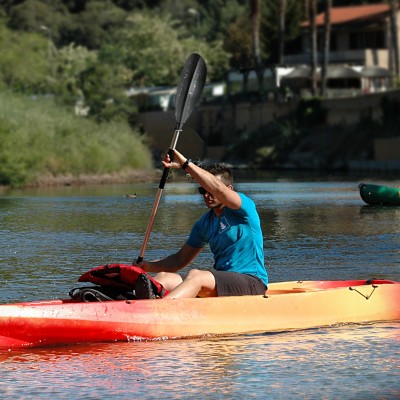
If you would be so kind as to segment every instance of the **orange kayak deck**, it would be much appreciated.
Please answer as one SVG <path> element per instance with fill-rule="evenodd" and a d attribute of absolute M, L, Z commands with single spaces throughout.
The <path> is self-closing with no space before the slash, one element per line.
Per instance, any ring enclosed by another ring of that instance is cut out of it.
<path fill-rule="evenodd" d="M 386 280 L 375 280 L 367 281 L 355 280 L 353 281 L 300 281 L 272 283 L 264 296 L 239 296 L 210 298 L 139 300 L 99 302 L 75 302 L 71 300 L 54 300 L 0 305 L 0 349 L 6 349 L 79 343 L 188 338 L 212 335 L 227 335 L 305 329 L 347 323 L 363 323 L 379 321 L 400 320 L 400 283 Z"/>

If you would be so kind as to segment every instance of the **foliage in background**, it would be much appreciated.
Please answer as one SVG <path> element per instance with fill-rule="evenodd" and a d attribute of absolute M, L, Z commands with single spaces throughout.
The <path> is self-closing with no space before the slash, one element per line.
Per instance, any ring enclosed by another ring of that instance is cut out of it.
<path fill-rule="evenodd" d="M 2 52 L 0 60 L 0 86 L 9 88 L 13 91 L 35 94 L 50 93 L 56 97 L 59 104 L 73 105 L 82 100 L 89 111 L 89 115 L 98 121 L 124 120 L 135 121 L 135 111 L 125 93 L 126 89 L 133 86 L 175 86 L 183 64 L 190 52 L 198 51 L 205 59 L 208 66 L 208 80 L 214 80 L 223 77 L 229 67 L 229 54 L 224 50 L 221 36 L 205 41 L 195 32 L 199 25 L 187 13 L 187 8 L 181 8 L 181 19 L 174 19 L 166 2 L 151 11 L 148 7 L 141 7 L 139 11 L 128 11 L 121 7 L 127 5 L 123 2 L 116 4 L 110 1 L 88 1 L 83 5 L 76 2 L 58 0 L 51 3 L 40 0 L 11 4 L 1 10 L 8 13 L 8 18 L 0 20 L 0 41 Z"/>
<path fill-rule="evenodd" d="M 277 21 L 279 13 L 279 1 L 274 2 L 262 2 L 262 9 L 261 32 L 263 33 L 261 36 L 263 55 L 263 59 L 273 64 L 278 62 L 278 44 L 279 40 L 278 36 Z M 285 27 L 285 53 L 290 53 L 291 49 L 299 48 L 300 32 L 300 27 L 301 23 L 304 19 L 303 10 L 303 2 L 298 0 L 286 0 Z"/>
<path fill-rule="evenodd" d="M 127 123 L 117 122 L 98 124 L 90 120 L 76 116 L 62 108 L 56 106 L 52 98 L 29 98 L 0 91 L 0 184 L 6 184 L 15 186 L 25 184 L 33 181 L 40 176 L 56 176 L 70 174 L 77 176 L 81 174 L 105 174 L 130 169 L 147 169 L 152 166 L 151 155 L 143 138 L 137 132 L 133 132 Z"/>
<path fill-rule="evenodd" d="M 49 71 L 47 52 L 47 41 L 38 34 L 30 34 L 23 32 L 16 32 L 8 29 L 0 23 L 0 87 L 8 87 L 18 92 L 33 93 L 41 93 L 45 92 L 47 83 L 47 78 Z"/>
<path fill-rule="evenodd" d="M 228 69 L 253 68 L 252 30 L 250 15 L 250 2 L 245 0 L 5 0 L 0 3 L 0 89 L 38 97 L 35 102 L 26 99 L 9 97 L 10 93 L 1 94 L 6 111 L 0 109 L 0 182 L 21 183 L 32 178 L 31 173 L 65 173 L 67 167 L 74 171 L 90 168 L 90 153 L 103 158 L 106 145 L 115 153 L 107 155 L 111 161 L 120 150 L 101 138 L 102 128 L 111 133 L 122 122 L 122 132 L 128 132 L 126 121 L 134 126 L 138 113 L 124 93 L 131 86 L 175 86 L 185 59 L 192 52 L 197 51 L 206 59 L 209 82 L 223 80 Z M 240 162 L 244 154 L 262 160 L 275 158 L 276 150 L 290 148 L 301 139 L 302 133 L 324 120 L 324 110 L 320 109 L 317 98 L 300 104 L 297 118 L 285 122 L 276 121 L 267 127 L 268 135 L 261 129 L 252 135 L 241 137 L 236 147 Z M 278 46 L 278 1 L 261 1 L 261 28 L 260 32 L 262 65 L 268 66 L 277 62 Z M 286 54 L 296 46 L 305 1 L 286 0 L 285 44 Z M 75 118 L 72 111 L 78 100 L 88 107 L 90 119 L 103 124 Z M 392 105 L 388 104 L 383 119 L 383 129 L 394 133 L 399 123 L 389 126 L 387 121 L 393 116 Z M 82 130 L 99 133 L 92 144 L 81 143 L 77 137 L 85 137 Z M 63 158 L 60 149 L 68 148 L 77 156 L 72 164 Z M 336 0 L 334 6 L 374 2 L 363 0 Z M 12 118 L 14 111 L 8 107 L 8 103 L 14 104 L 19 113 Z M 101 172 L 100 165 L 92 159 L 95 170 Z M 38 149 L 36 154 L 28 152 L 31 145 Z M 319 11 L 323 10 L 325 2 L 318 2 Z M 25 123 L 27 115 L 33 123 Z M 65 109 L 56 109 L 54 102 Z M 75 129 L 82 136 L 71 134 Z M 52 120 L 48 131 L 46 121 Z M 275 139 L 275 150 L 270 145 Z M 56 137 L 57 146 L 51 145 Z"/>
<path fill-rule="evenodd" d="M 249 1 L 245 0 L 138 0 L 52 0 L 23 0 L 2 2 L 0 9 L 4 17 L 0 20 L 2 56 L 0 60 L 0 84 L 13 90 L 36 94 L 51 93 L 57 96 L 58 102 L 70 105 L 82 99 L 89 108 L 89 113 L 98 121 L 126 118 L 135 119 L 129 111 L 129 103 L 124 95 L 126 88 L 132 86 L 175 86 L 183 63 L 187 56 L 194 51 L 198 52 L 205 58 L 208 68 L 208 81 L 219 81 L 224 79 L 227 71 L 231 68 L 239 69 L 252 66 L 252 39 Z M 272 42 L 276 36 L 275 4 L 262 4 L 263 23 L 261 31 L 262 55 L 265 62 L 274 53 Z M 287 33 L 289 41 L 297 31 L 301 17 L 299 1 L 288 0 Z"/>
<path fill-rule="evenodd" d="M 228 67 L 228 55 L 222 48 L 223 44 L 221 40 L 216 40 L 206 43 L 195 38 L 182 28 L 177 21 L 172 20 L 170 15 L 159 16 L 148 13 L 137 13 L 128 17 L 129 24 L 114 32 L 110 41 L 104 44 L 99 51 L 99 60 L 103 63 L 111 63 L 115 65 L 123 65 L 132 75 L 129 83 L 135 86 L 149 86 L 176 85 L 183 64 L 188 55 L 193 52 L 198 52 L 204 57 L 208 65 L 208 76 L 210 80 L 224 73 Z"/>
<path fill-rule="evenodd" d="M 311 129 L 314 127 L 325 123 L 327 114 L 326 109 L 323 108 L 322 103 L 320 98 L 315 97 L 309 98 L 301 99 L 297 107 L 296 114 L 296 118 L 300 127 L 307 129 Z"/>

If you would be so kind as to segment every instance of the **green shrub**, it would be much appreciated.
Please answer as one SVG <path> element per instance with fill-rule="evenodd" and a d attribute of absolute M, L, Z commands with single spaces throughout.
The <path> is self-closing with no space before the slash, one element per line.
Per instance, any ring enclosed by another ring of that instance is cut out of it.
<path fill-rule="evenodd" d="M 301 99 L 299 103 L 297 108 L 296 115 L 299 126 L 307 128 L 310 128 L 320 124 L 325 124 L 326 120 L 327 111 L 322 107 L 321 99 L 314 97 L 316 98 L 305 99 Z"/>
<path fill-rule="evenodd" d="M 5 92 L 0 92 L 0 183 L 15 186 L 29 183 L 41 176 L 51 175 L 56 176 L 70 174 L 77 176 L 81 174 L 100 174 L 118 172 L 128 169 L 149 169 L 152 165 L 150 152 L 142 136 L 136 132 L 125 122 L 116 122 L 99 124 L 83 117 L 75 116 L 72 109 L 68 110 L 56 106 L 52 98 L 29 98 Z"/>

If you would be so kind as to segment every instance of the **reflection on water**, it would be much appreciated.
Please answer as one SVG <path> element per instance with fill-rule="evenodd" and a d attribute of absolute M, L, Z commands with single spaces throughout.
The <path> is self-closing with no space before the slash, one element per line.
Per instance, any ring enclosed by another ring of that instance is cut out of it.
<path fill-rule="evenodd" d="M 231 398 L 287 398 L 322 398 L 350 398 L 370 398 L 379 393 L 376 398 L 396 398 L 400 393 L 397 374 L 394 367 L 399 365 L 400 324 L 377 324 L 373 325 L 351 325 L 305 331 L 287 332 L 262 335 L 247 335 L 238 337 L 208 338 L 193 340 L 102 344 L 31 350 L 27 352 L 17 352 L 0 356 L 4 394 L 15 398 L 40 394 L 40 398 L 61 398 L 66 393 L 81 398 L 144 398 L 148 399 L 171 398 L 183 399 L 203 397 L 216 399 Z M 15 383 L 15 372 L 25 384 Z M 387 343 L 393 351 L 387 352 L 381 343 Z"/>
<path fill-rule="evenodd" d="M 164 398 L 183 399 L 203 397 L 213 399 L 272 398 L 344 399 L 375 398 L 395 399 L 400 397 L 399 381 L 400 323 L 346 326 L 304 331 L 193 340 L 99 344 L 0 353 L 1 373 L 0 398 L 45 398 L 126 399 L 134 398 L 155 399 Z M 0 198 L 0 266 L 1 280 L 0 303 L 66 297 L 81 273 L 92 267 L 109 262 L 129 263 L 138 257 L 158 185 L 137 184 L 22 191 L 15 191 Z M 263 223 L 265 255 L 271 281 L 382 278 L 400 280 L 400 207 L 366 206 L 359 197 L 356 181 L 324 181 L 256 180 L 239 180 L 238 187 L 256 201 Z M 152 230 L 146 253 L 146 258 L 158 258 L 177 250 L 184 242 L 193 223 L 205 210 L 194 183 L 174 182 L 166 186 Z M 214 263 L 209 252 L 205 250 L 193 264 L 197 267 L 209 267 Z M 136 192 L 137 198 L 124 197 Z M 391 182 L 391 186 L 400 186 L 398 182 Z"/>

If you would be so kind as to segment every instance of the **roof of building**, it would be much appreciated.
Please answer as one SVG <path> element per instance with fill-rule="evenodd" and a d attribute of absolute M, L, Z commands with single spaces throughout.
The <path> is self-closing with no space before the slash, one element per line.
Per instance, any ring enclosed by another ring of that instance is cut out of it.
<path fill-rule="evenodd" d="M 327 70 L 326 75 L 328 79 L 344 79 L 359 78 L 364 75 L 362 74 L 351 67 L 346 65 L 339 65 L 333 64 L 327 66 Z M 300 65 L 296 67 L 289 73 L 282 78 L 283 80 L 290 79 L 295 80 L 307 79 L 311 79 L 311 70 L 310 66 L 306 65 Z M 383 72 L 379 70 L 372 70 L 372 69 L 367 71 L 371 74 L 382 74 L 378 76 L 382 76 Z M 317 79 L 320 79 L 321 73 L 321 69 L 319 66 L 316 71 Z"/>
<path fill-rule="evenodd" d="M 374 78 L 380 77 L 381 78 L 386 78 L 391 76 L 391 72 L 388 69 L 377 66 L 365 66 L 367 67 L 363 67 L 361 71 L 361 75 L 365 77 Z"/>
<path fill-rule="evenodd" d="M 389 4 L 373 4 L 369 5 L 354 6 L 336 7 L 331 7 L 331 24 L 336 25 L 370 19 L 386 15 L 389 11 Z M 316 21 L 317 26 L 321 26 L 324 25 L 324 17 L 325 13 L 317 14 Z M 305 21 L 302 25 L 304 27 L 309 26 L 309 22 Z"/>

